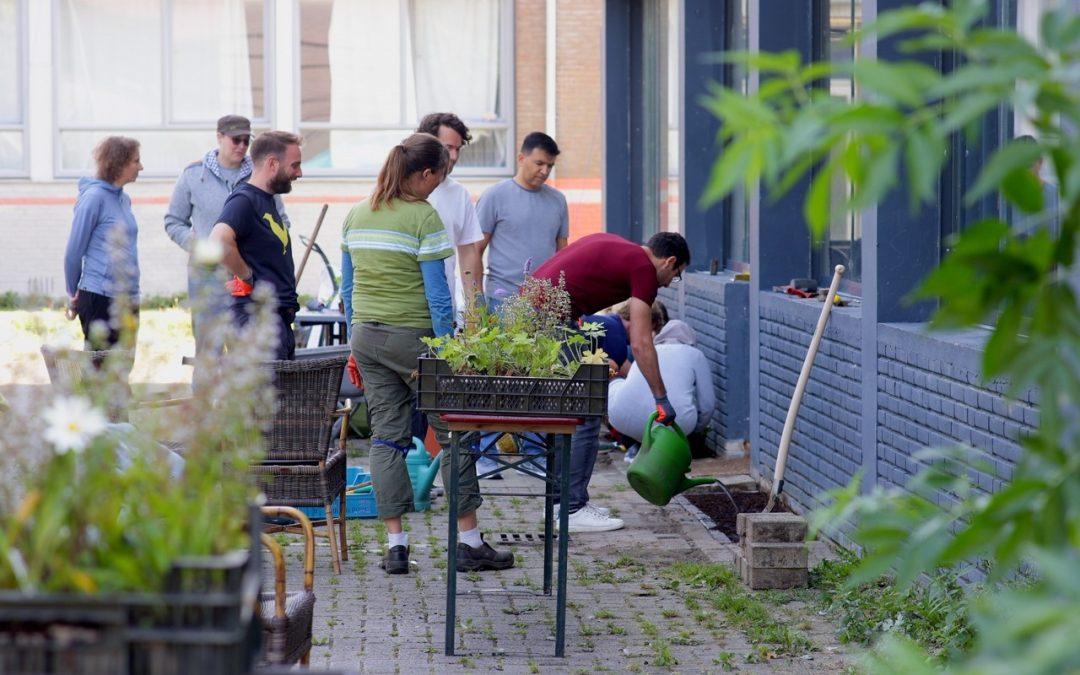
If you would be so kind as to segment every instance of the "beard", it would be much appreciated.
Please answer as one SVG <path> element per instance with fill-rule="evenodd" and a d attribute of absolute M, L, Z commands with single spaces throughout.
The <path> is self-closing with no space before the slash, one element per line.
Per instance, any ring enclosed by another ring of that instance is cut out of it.
<path fill-rule="evenodd" d="M 268 186 L 272 194 L 281 194 L 290 193 L 292 186 L 292 180 L 287 174 L 284 168 L 281 168 L 275 176 L 268 182 Z"/>

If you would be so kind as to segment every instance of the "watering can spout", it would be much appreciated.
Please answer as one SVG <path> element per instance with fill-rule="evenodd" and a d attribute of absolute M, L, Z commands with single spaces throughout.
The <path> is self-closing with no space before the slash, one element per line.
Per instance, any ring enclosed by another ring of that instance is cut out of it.
<path fill-rule="evenodd" d="M 708 477 L 686 478 L 684 477 L 678 491 L 680 493 L 697 486 L 712 484 L 718 482 L 718 479 L 714 477 Z"/>
<path fill-rule="evenodd" d="M 443 451 L 440 451 L 431 461 L 429 465 L 420 472 L 418 484 L 414 486 L 414 494 L 421 495 L 425 495 L 429 494 L 436 478 L 439 473 Z"/>

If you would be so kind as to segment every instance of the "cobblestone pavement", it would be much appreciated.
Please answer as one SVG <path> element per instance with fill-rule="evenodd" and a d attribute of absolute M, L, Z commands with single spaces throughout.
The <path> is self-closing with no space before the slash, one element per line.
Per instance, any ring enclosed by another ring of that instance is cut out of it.
<path fill-rule="evenodd" d="M 509 545 L 517 560 L 513 570 L 459 575 L 457 656 L 444 656 L 447 521 L 445 499 L 435 499 L 433 511 L 406 516 L 414 565 L 409 575 L 388 577 L 378 566 L 386 533 L 377 520 L 350 520 L 350 559 L 337 577 L 330 571 L 328 546 L 323 540 L 317 548 L 315 621 L 311 668 L 365 673 L 480 672 L 534 673 L 541 672 L 764 672 L 809 673 L 845 671 L 851 660 L 836 643 L 834 629 L 819 616 L 812 603 L 813 591 L 758 593 L 772 617 L 806 637 L 813 646 L 802 654 L 783 656 L 775 645 L 752 644 L 735 608 L 718 609 L 717 601 L 670 566 L 683 562 L 731 564 L 734 546 L 706 529 L 684 501 L 677 499 L 664 509 L 653 507 L 631 492 L 622 473 L 627 465 L 618 458 L 609 463 L 599 462 L 590 490 L 593 504 L 607 506 L 627 523 L 624 530 L 610 533 L 573 535 L 570 547 L 566 658 L 554 658 L 555 596 L 507 595 L 499 591 L 538 592 L 543 579 L 542 499 L 487 498 L 479 514 L 486 541 L 502 548 L 502 533 L 532 534 L 537 543 Z M 300 585 L 302 549 L 297 537 L 289 537 L 287 550 L 289 586 Z M 525 487 L 540 491 L 537 482 L 509 471 L 504 481 L 481 481 L 482 489 L 491 491 Z M 352 458 L 351 464 L 364 464 L 364 458 Z"/>

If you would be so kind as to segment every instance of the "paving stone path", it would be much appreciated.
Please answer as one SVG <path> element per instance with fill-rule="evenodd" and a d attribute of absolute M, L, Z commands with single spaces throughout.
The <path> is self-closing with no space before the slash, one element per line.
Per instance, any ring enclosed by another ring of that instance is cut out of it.
<path fill-rule="evenodd" d="M 533 535 L 534 543 L 511 544 L 517 563 L 511 571 L 459 574 L 457 657 L 443 655 L 446 573 L 446 500 L 436 499 L 432 511 L 406 516 L 414 567 L 408 575 L 388 577 L 378 566 L 385 539 L 383 527 L 375 520 L 350 520 L 350 559 L 337 577 L 329 569 L 329 548 L 321 541 L 317 551 L 313 670 L 377 673 L 502 672 L 510 673 L 663 672 L 770 672 L 801 673 L 844 672 L 853 661 L 836 642 L 834 628 L 822 619 L 811 601 L 813 591 L 757 593 L 780 623 L 798 631 L 814 645 L 797 656 L 779 656 L 771 646 L 753 644 L 744 632 L 699 589 L 670 570 L 678 562 L 732 564 L 734 546 L 702 525 L 697 514 L 681 498 L 664 508 L 651 507 L 628 488 L 623 474 L 626 464 L 619 460 L 598 464 L 590 490 L 593 503 L 606 506 L 626 521 L 626 529 L 611 533 L 573 535 L 570 547 L 566 658 L 554 658 L 555 597 L 539 595 L 543 565 L 542 525 L 543 499 L 488 498 L 479 513 L 486 541 L 503 548 L 502 534 Z M 297 537 L 289 537 L 287 550 L 289 587 L 300 585 L 302 548 Z M 482 481 L 482 490 L 537 488 L 537 482 L 510 471 L 504 481 Z M 361 457 L 349 459 L 351 464 L 365 464 Z"/>

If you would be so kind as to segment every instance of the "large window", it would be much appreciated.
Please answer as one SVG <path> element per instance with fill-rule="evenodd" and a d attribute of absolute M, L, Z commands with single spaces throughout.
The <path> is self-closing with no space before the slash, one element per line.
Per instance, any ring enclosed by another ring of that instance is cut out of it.
<path fill-rule="evenodd" d="M 18 0 L 0 0 L 0 175 L 25 175 L 25 157 L 23 128 L 24 114 L 24 61 L 22 34 L 22 3 Z"/>
<path fill-rule="evenodd" d="M 377 174 L 389 148 L 413 130 L 422 115 L 436 111 L 454 111 L 468 123 L 474 140 L 463 151 L 455 174 L 510 172 L 514 146 L 512 135 L 512 2 L 508 0 L 300 0 L 300 130 L 305 136 L 305 170 L 314 173 Z"/>
<path fill-rule="evenodd" d="M 150 175 L 175 174 L 178 167 L 197 159 L 212 145 L 215 119 L 227 113 L 250 117 L 258 128 L 269 126 L 266 45 L 268 17 L 265 0 L 58 0 L 55 93 L 59 139 L 57 144 L 58 174 L 81 173 L 91 167 L 91 149 L 106 134 L 129 134 L 142 142 L 142 161 Z"/>
<path fill-rule="evenodd" d="M 750 260 L 749 251 L 749 206 L 745 189 L 741 185 L 735 188 L 724 204 L 726 228 L 725 254 L 727 267 L 742 271 L 748 268 Z M 727 0 L 726 13 L 726 48 L 730 51 L 747 51 L 749 47 L 748 32 L 749 0 Z M 725 85 L 746 95 L 749 91 L 749 77 L 747 68 L 741 64 L 730 64 L 725 67 Z"/>
<path fill-rule="evenodd" d="M 845 279 L 852 282 L 858 282 L 861 276 L 861 253 L 862 227 L 860 213 L 835 209 L 820 249 L 814 252 L 816 275 L 823 280 L 831 278 L 834 265 L 841 264 L 846 267 Z M 834 64 L 852 63 L 859 56 L 859 46 L 848 41 L 849 35 L 861 26 L 862 0 L 828 0 L 823 19 L 824 34 L 820 47 L 822 58 Z M 830 78 L 827 85 L 832 96 L 849 100 L 858 96 L 854 80 L 846 73 L 837 73 Z M 839 178 L 833 184 L 831 190 L 831 202 L 842 203 L 849 199 L 851 186 L 846 180 Z"/>

